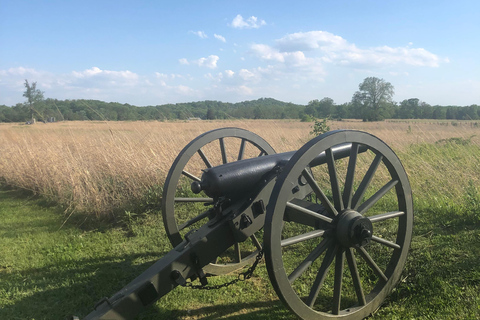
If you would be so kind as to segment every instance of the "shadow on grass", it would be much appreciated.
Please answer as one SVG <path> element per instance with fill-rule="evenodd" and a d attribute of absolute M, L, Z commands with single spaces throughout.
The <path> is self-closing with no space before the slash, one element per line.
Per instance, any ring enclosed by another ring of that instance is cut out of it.
<path fill-rule="evenodd" d="M 465 319 L 476 318 L 480 316 L 480 307 L 478 303 L 480 299 L 480 269 L 480 238 L 478 232 L 480 225 L 478 217 L 457 212 L 420 212 L 417 220 L 412 245 L 406 266 L 401 281 L 394 292 L 385 301 L 386 310 L 395 308 L 395 304 L 401 304 L 410 313 L 408 317 L 456 318 Z M 386 314 L 380 309 L 380 318 Z M 477 306 L 471 304 L 477 300 Z"/>
<path fill-rule="evenodd" d="M 267 301 L 227 304 L 220 304 L 186 311 L 182 310 L 175 310 L 167 311 L 160 308 L 156 307 L 139 317 L 139 319 L 163 319 L 161 315 L 168 315 L 168 319 L 200 319 L 204 320 L 223 319 L 237 320 L 256 319 L 298 319 L 278 300 L 276 301 Z"/>
<path fill-rule="evenodd" d="M 110 297 L 150 266 L 152 262 L 135 264 L 135 260 L 139 259 L 152 261 L 166 254 L 165 253 L 137 254 L 119 257 L 115 256 L 94 259 L 86 259 L 78 261 L 66 261 L 62 263 L 57 263 L 41 268 L 28 269 L 17 272 L 5 270 L 0 270 L 2 281 L 0 288 L 0 294 L 4 294 L 11 299 L 11 304 L 4 305 L 0 310 L 0 319 L 61 319 L 74 314 L 84 316 L 90 312 L 98 301 L 103 297 Z"/>
<path fill-rule="evenodd" d="M 0 287 L 0 294 L 15 296 L 11 304 L 4 305 L 0 310 L 0 319 L 8 319 L 12 320 L 21 319 L 65 319 L 72 315 L 84 317 L 94 309 L 94 305 L 103 297 L 110 297 L 150 266 L 152 262 L 140 264 L 134 264 L 135 260 L 139 258 L 153 260 L 166 253 L 160 253 L 147 256 L 136 254 L 120 258 L 115 256 L 77 261 L 71 261 L 42 268 L 32 268 L 16 273 L 0 272 L 2 283 Z M 296 318 L 278 301 L 254 302 L 216 305 L 187 310 L 162 308 L 161 299 L 159 304 L 146 308 L 136 319 L 243 319 L 292 319 Z M 18 291 L 29 292 L 34 292 L 19 299 Z M 7 290 L 2 292 L 2 287 Z"/>

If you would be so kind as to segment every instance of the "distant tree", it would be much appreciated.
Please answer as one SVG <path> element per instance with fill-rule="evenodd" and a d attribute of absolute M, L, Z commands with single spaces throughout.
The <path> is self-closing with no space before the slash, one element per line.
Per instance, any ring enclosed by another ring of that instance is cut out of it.
<path fill-rule="evenodd" d="M 44 92 L 43 92 L 36 88 L 36 82 L 34 82 L 30 85 L 27 79 L 25 79 L 24 87 L 26 88 L 23 94 L 23 96 L 27 98 L 28 107 L 29 107 L 32 120 L 33 120 L 34 116 L 34 114 L 38 114 L 42 119 L 43 121 L 43 116 L 39 111 L 35 109 L 35 105 L 44 100 Z"/>
<path fill-rule="evenodd" d="M 433 107 L 433 111 L 432 118 L 435 119 L 446 119 L 446 108 L 441 106 L 435 106 Z"/>
<path fill-rule="evenodd" d="M 359 91 L 355 92 L 352 101 L 353 106 L 361 111 L 362 118 L 366 121 L 379 121 L 385 119 L 385 117 L 391 113 L 392 103 L 392 98 L 394 94 L 394 86 L 382 79 L 374 77 L 367 77 L 359 86 Z"/>
<path fill-rule="evenodd" d="M 263 119 L 265 118 L 264 111 L 260 106 L 256 106 L 254 109 L 253 114 L 254 112 L 254 119 Z"/>
<path fill-rule="evenodd" d="M 416 98 L 412 98 L 410 99 L 406 99 L 401 102 L 399 107 L 397 111 L 397 118 L 404 119 L 412 119 L 417 118 L 420 112 L 419 111 L 420 107 L 419 104 L 420 100 Z"/>
<path fill-rule="evenodd" d="M 330 117 L 334 116 L 335 111 L 335 104 L 334 100 L 328 97 L 324 98 L 318 102 L 317 111 L 318 116 L 322 118 Z"/>
<path fill-rule="evenodd" d="M 349 103 L 346 103 L 339 105 L 336 107 L 336 112 L 335 117 L 338 121 L 339 120 L 345 119 L 349 117 L 349 110 L 350 106 Z"/>
<path fill-rule="evenodd" d="M 317 103 L 318 105 L 318 100 L 315 99 L 315 100 L 309 102 L 307 106 L 305 107 L 304 112 L 307 115 L 311 117 L 315 117 L 317 116 L 316 107 Z"/>
<path fill-rule="evenodd" d="M 210 107 L 207 109 L 206 118 L 208 120 L 214 120 L 215 118 L 215 114 L 213 110 L 214 109 Z"/>

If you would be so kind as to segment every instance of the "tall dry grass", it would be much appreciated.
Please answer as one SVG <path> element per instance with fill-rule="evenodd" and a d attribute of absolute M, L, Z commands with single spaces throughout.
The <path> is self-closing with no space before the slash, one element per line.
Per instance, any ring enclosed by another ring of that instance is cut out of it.
<path fill-rule="evenodd" d="M 0 124 L 0 178 L 7 184 L 34 191 L 61 204 L 71 212 L 75 210 L 102 216 L 124 210 L 141 201 L 149 189 L 161 186 L 172 163 L 182 148 L 195 137 L 206 131 L 222 127 L 239 127 L 258 133 L 279 152 L 296 150 L 312 137 L 310 133 L 312 124 L 293 121 L 256 120 L 235 120 L 229 121 L 153 122 L 65 122 L 32 125 Z M 444 154 L 445 142 L 434 144 L 442 139 L 459 138 L 470 141 L 470 145 L 478 149 L 480 145 L 480 129 L 472 122 L 387 122 L 367 123 L 356 121 L 329 122 L 331 129 L 356 129 L 369 132 L 381 138 L 399 154 L 411 178 L 415 194 L 428 188 L 452 198 L 462 197 L 464 185 L 471 183 L 479 185 L 480 173 L 480 155 L 467 151 L 462 159 L 458 159 L 458 153 Z M 417 147 L 422 145 L 434 146 L 432 158 L 428 162 L 428 150 Z"/>

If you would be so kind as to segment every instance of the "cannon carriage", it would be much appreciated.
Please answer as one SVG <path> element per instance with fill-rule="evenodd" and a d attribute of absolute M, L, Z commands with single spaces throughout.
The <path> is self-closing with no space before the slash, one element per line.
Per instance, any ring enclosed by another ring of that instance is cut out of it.
<path fill-rule="evenodd" d="M 362 319 L 376 310 L 399 281 L 405 263 L 411 240 L 413 221 L 413 208 L 411 190 L 406 173 L 395 153 L 381 140 L 365 132 L 346 130 L 328 132 L 313 139 L 296 151 L 277 154 L 267 142 L 254 133 L 238 128 L 223 128 L 204 133 L 189 143 L 176 158 L 166 178 L 162 201 L 162 214 L 167 235 L 174 248 L 112 297 L 103 299 L 85 319 L 131 319 L 145 308 L 179 285 L 185 285 L 197 279 L 206 286 L 208 277 L 225 274 L 257 263 L 264 256 L 267 270 L 272 285 L 282 302 L 301 319 Z"/>

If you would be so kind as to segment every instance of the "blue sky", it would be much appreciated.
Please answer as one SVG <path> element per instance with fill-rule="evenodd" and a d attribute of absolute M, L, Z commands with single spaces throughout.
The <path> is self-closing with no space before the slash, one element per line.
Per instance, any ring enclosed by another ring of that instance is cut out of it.
<path fill-rule="evenodd" d="M 124 1 L 88 0 L 78 1 L 0 0 L 0 104 L 13 105 L 26 99 L 22 97 L 24 80 L 35 81 L 46 97 L 61 99 L 95 99 L 133 104 L 140 106 L 204 100 L 234 102 L 269 97 L 284 101 L 305 104 L 314 99 L 331 98 L 338 104 L 348 102 L 364 78 L 372 76 L 385 79 L 395 87 L 394 101 L 416 98 L 433 105 L 462 105 L 480 104 L 480 1 L 352 1 L 180 1 Z"/>

